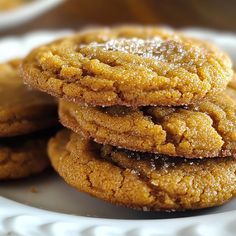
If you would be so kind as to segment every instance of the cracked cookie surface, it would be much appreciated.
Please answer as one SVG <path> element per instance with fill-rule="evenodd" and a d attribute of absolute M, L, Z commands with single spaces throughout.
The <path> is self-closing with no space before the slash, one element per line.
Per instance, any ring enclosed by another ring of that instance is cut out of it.
<path fill-rule="evenodd" d="M 100 145 L 77 134 L 71 132 L 67 130 L 63 130 L 50 140 L 48 149 L 51 162 L 56 171 L 64 178 L 67 183 L 76 188 L 93 196 L 115 204 L 142 210 L 180 210 L 206 208 L 223 204 L 235 196 L 236 190 L 236 159 L 231 157 L 197 160 L 189 160 L 182 158 L 170 158 L 153 154 L 134 152 L 123 149 L 118 149 L 108 145 Z"/>
<path fill-rule="evenodd" d="M 227 93 L 236 103 L 236 91 L 235 93 L 236 89 L 236 73 L 234 73 L 233 79 L 230 81 L 227 87 Z"/>
<path fill-rule="evenodd" d="M 57 108 L 55 100 L 50 96 L 39 91 L 33 90 L 24 85 L 23 82 L 18 73 L 18 67 L 21 61 L 22 60 L 15 60 L 4 64 L 0 64 L 0 137 L 12 136 L 26 134 L 38 130 L 53 126 L 57 124 Z"/>
<path fill-rule="evenodd" d="M 49 166 L 49 162 L 47 154 L 47 145 L 48 139 L 55 133 L 50 130 L 39 131 L 35 133 L 14 137 L 0 138 L 0 180 L 5 180 L 22 178 L 30 176 L 41 172 Z"/>
<path fill-rule="evenodd" d="M 233 75 L 231 62 L 227 55 L 209 44 L 202 41 L 187 38 L 177 33 L 170 32 L 156 27 L 133 27 L 120 27 L 96 29 L 76 34 L 72 36 L 35 49 L 24 59 L 21 71 L 26 83 L 58 97 L 62 97 L 81 104 L 105 106 L 117 105 L 134 106 L 159 105 L 184 105 L 196 102 L 224 89 Z"/>
<path fill-rule="evenodd" d="M 221 156 L 234 156 L 236 153 L 236 101 L 232 99 L 236 94 L 236 90 L 232 87 L 235 80 L 233 80 L 231 87 L 228 87 L 226 93 L 222 93 L 203 102 L 185 107 L 148 107 L 130 108 L 122 106 L 104 107 L 89 107 L 80 105 L 62 100 L 59 103 L 59 115 L 61 123 L 75 132 L 82 133 L 85 137 L 94 139 L 98 143 L 113 145 L 137 151 L 158 153 L 173 156 L 180 156 L 188 158 L 199 158 Z M 232 97 L 230 98 L 227 93 Z"/>

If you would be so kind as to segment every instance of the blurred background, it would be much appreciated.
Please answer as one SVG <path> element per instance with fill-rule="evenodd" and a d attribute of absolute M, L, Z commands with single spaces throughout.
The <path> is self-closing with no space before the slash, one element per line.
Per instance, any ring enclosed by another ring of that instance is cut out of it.
<path fill-rule="evenodd" d="M 192 26 L 197 27 L 211 28 L 220 30 L 235 31 L 236 29 L 236 22 L 235 18 L 236 10 L 236 0 L 230 0 L 225 1 L 221 0 L 64 0 L 47 11 L 32 19 L 16 26 L 6 27 L 0 31 L 0 36 L 16 35 L 25 33 L 30 31 L 42 29 L 63 29 L 67 28 L 78 29 L 85 26 L 92 25 L 109 25 L 125 23 L 158 24 L 168 25 L 179 28 Z M 0 0 L 0 11 L 4 12 L 3 8 L 8 12 L 18 5 L 37 0 Z M 1 20 L 1 12 L 0 13 L 0 22 Z"/>

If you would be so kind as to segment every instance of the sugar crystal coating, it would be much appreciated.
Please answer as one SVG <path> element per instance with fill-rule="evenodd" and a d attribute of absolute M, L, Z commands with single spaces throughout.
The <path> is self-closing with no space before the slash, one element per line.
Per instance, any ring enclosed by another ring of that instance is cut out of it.
<path fill-rule="evenodd" d="M 25 59 L 22 66 L 22 73 L 26 83 L 49 93 L 55 96 L 64 98 L 73 102 L 82 104 L 104 106 L 118 105 L 133 106 L 141 106 L 154 105 L 171 106 L 191 104 L 198 102 L 224 89 L 232 76 L 232 64 L 228 56 L 216 48 L 203 41 L 190 39 L 175 32 L 170 33 L 157 27 L 116 27 L 112 28 L 98 29 L 76 34 L 72 36 L 35 49 Z"/>
<path fill-rule="evenodd" d="M 120 38 L 114 39 L 101 43 L 93 42 L 88 45 L 81 45 L 80 48 L 89 47 L 93 49 L 98 48 L 107 51 L 116 51 L 125 53 L 130 54 L 134 54 L 146 58 L 154 59 L 155 61 L 170 62 L 172 68 L 177 68 L 182 66 L 186 67 L 189 66 L 189 67 L 194 65 L 194 60 L 188 57 L 190 51 L 186 50 L 181 42 L 176 40 L 164 40 L 159 37 L 148 38 L 150 39 L 130 38 L 131 39 L 124 38 Z M 199 48 L 191 48 L 191 53 L 193 53 L 195 58 L 199 58 L 201 57 L 202 63 L 199 63 L 200 67 L 204 60 L 205 59 L 204 50 L 200 50 Z M 94 57 L 94 55 L 91 56 Z"/>
<path fill-rule="evenodd" d="M 129 39 L 123 38 L 114 39 L 101 43 L 93 42 L 88 45 L 81 45 L 81 48 L 88 46 L 92 48 L 100 48 L 107 51 L 118 51 L 130 54 L 135 54 L 148 58 L 159 58 L 157 54 L 162 49 L 158 50 L 160 48 L 161 44 L 163 41 L 162 39 L 158 37 L 153 37 L 155 38 L 143 40 L 145 39 L 133 38 Z"/>

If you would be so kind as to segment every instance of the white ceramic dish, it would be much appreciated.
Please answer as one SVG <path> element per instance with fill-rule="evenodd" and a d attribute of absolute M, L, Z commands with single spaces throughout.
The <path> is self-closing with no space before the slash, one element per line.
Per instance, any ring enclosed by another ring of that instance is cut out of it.
<path fill-rule="evenodd" d="M 236 199 L 223 206 L 204 210 L 180 213 L 160 213 L 140 212 L 112 205 L 96 199 L 79 192 L 67 185 L 51 170 L 41 175 L 22 181 L 0 182 L 0 235 L 23 236 L 61 236 L 68 235 L 72 236 L 76 235 L 87 236 L 118 236 L 122 235 L 131 236 L 207 236 L 211 235 L 218 236 L 236 236 Z M 0 40 L 0 61 L 24 55 L 33 47 L 37 45 L 53 39 L 61 35 L 68 34 L 69 30 L 62 32 L 38 32 L 30 34 L 20 38 L 11 38 Z M 236 64 L 236 35 L 219 32 L 213 32 L 208 30 L 192 29 L 188 29 L 184 31 L 190 35 L 211 40 L 227 51 L 233 57 Z M 38 192 L 34 194 L 31 190 L 32 186 L 36 188 Z M 15 50 L 9 50 L 10 47 Z"/>
<path fill-rule="evenodd" d="M 35 0 L 27 4 L 20 6 L 20 7 L 13 10 L 5 11 L 0 12 L 0 30 L 1 30 L 12 27 L 12 26 L 16 26 L 20 24 L 30 20 L 51 9 L 56 6 L 64 0 Z"/>

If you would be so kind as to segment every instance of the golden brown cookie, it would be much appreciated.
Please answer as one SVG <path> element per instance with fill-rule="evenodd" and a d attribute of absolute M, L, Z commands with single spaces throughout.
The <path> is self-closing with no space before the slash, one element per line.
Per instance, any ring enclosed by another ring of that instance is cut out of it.
<path fill-rule="evenodd" d="M 21 72 L 26 83 L 58 97 L 66 98 L 77 103 L 105 106 L 118 105 L 134 106 L 149 105 L 182 105 L 191 104 L 224 89 L 231 78 L 233 73 L 230 59 L 218 49 L 200 40 L 192 40 L 177 33 L 169 32 L 157 27 L 146 27 L 133 26 L 127 27 L 103 28 L 76 34 L 72 36 L 35 49 L 24 59 Z"/>
<path fill-rule="evenodd" d="M 45 130 L 35 133 L 14 137 L 0 138 L 0 180 L 16 179 L 25 177 L 42 172 L 45 169 L 49 166 L 49 162 L 47 154 L 47 143 L 48 139 L 55 133 L 50 130 Z"/>
<path fill-rule="evenodd" d="M 13 10 L 24 5 L 25 4 L 26 4 L 32 1 L 33 0 L 0 0 L 0 12 L 2 11 L 6 11 Z"/>
<path fill-rule="evenodd" d="M 52 138 L 49 143 L 49 156 L 53 166 L 58 173 L 64 178 L 67 183 L 81 191 L 88 193 L 96 197 L 115 204 L 142 210 L 180 210 L 204 208 L 220 205 L 226 202 L 236 195 L 236 159 L 231 157 L 225 158 L 218 158 L 198 160 L 189 160 L 182 158 L 170 158 L 153 154 L 134 152 L 105 145 L 100 145 L 93 142 L 67 130 L 58 133 L 55 138 Z"/>
<path fill-rule="evenodd" d="M 57 108 L 55 100 L 50 96 L 39 91 L 33 90 L 24 85 L 22 80 L 19 76 L 17 71 L 19 66 L 20 60 L 16 60 L 5 64 L 0 64 L 0 137 L 12 136 L 26 134 L 38 130 L 53 126 L 57 123 Z"/>
<path fill-rule="evenodd" d="M 236 91 L 235 93 L 236 89 L 236 73 L 234 73 L 233 79 L 230 81 L 227 87 L 227 93 L 232 99 L 236 101 Z"/>
<path fill-rule="evenodd" d="M 104 107 L 90 107 L 78 105 L 77 104 L 61 100 L 59 107 L 59 116 L 62 124 L 67 127 L 78 133 L 82 132 L 85 137 L 94 139 L 97 143 L 108 144 L 138 151 L 158 153 L 173 156 L 180 156 L 188 158 L 217 157 L 215 156 L 234 156 L 236 153 L 236 104 L 226 93 L 222 93 L 206 101 L 186 107 L 148 107 L 130 108 L 122 106 Z M 236 90 L 230 89 L 231 94 L 236 94 Z"/>

